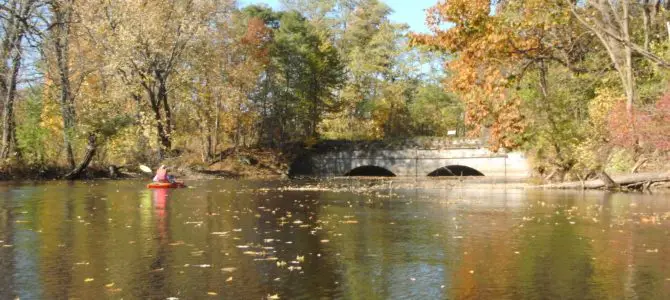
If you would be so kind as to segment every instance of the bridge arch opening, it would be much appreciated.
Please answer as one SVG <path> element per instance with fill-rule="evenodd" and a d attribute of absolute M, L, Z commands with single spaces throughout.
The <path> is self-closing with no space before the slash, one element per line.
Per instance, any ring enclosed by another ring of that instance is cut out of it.
<path fill-rule="evenodd" d="M 369 165 L 367 166 L 361 166 L 353 169 L 346 173 L 345 176 L 357 176 L 378 177 L 395 177 L 396 175 L 392 172 L 385 168 L 376 166 Z"/>
<path fill-rule="evenodd" d="M 484 174 L 477 170 L 473 168 L 467 166 L 457 165 L 450 165 L 437 169 L 427 175 L 430 177 L 449 176 L 484 176 Z"/>

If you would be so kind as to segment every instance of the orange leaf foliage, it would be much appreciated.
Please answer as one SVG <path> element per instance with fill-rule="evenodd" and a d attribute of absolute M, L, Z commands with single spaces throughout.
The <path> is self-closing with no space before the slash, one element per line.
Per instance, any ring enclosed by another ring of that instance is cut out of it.
<path fill-rule="evenodd" d="M 450 0 L 441 2 L 429 9 L 427 20 L 432 33 L 428 35 L 422 34 L 413 35 L 412 40 L 414 44 L 425 45 L 454 57 L 445 65 L 450 75 L 444 82 L 445 88 L 460 95 L 466 107 L 466 124 L 472 127 L 472 133 L 478 133 L 483 126 L 491 129 L 490 144 L 493 151 L 500 147 L 512 148 L 518 145 L 513 137 L 522 132 L 525 126 L 520 111 L 520 99 L 509 89 L 523 74 L 528 67 L 546 58 L 556 45 L 560 43 L 559 32 L 570 13 L 557 1 L 529 0 L 520 4 L 511 2 L 497 5 L 493 14 L 491 1 L 486 0 Z"/>

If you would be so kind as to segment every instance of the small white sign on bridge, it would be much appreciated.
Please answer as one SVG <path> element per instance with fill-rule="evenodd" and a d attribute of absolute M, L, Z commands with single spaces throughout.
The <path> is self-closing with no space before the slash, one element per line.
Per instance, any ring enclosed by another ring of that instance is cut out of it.
<path fill-rule="evenodd" d="M 448 130 L 447 133 L 448 136 L 455 136 L 457 131 L 455 130 Z"/>

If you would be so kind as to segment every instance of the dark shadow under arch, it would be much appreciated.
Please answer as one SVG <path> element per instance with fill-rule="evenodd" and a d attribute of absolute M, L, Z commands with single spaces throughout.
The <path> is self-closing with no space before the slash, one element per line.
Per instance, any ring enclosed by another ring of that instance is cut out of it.
<path fill-rule="evenodd" d="M 449 166 L 443 167 L 433 171 L 427 175 L 431 177 L 446 176 L 484 176 L 484 174 L 473 168 L 465 166 L 459 165 L 451 165 Z"/>
<path fill-rule="evenodd" d="M 362 166 L 353 169 L 346 173 L 345 176 L 360 176 L 389 177 L 393 177 L 397 175 L 385 168 L 374 166 Z"/>
<path fill-rule="evenodd" d="M 314 167 L 311 159 L 309 155 L 301 155 L 293 161 L 289 167 L 288 174 L 289 178 L 292 178 L 304 176 L 312 176 L 314 173 Z"/>

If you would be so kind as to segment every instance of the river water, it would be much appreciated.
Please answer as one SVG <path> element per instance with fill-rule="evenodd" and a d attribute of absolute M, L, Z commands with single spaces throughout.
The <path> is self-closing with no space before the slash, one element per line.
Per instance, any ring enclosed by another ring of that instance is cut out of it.
<path fill-rule="evenodd" d="M 529 190 L 461 184 L 447 189 L 439 183 L 436 188 L 372 189 L 375 183 L 353 184 L 347 180 L 334 189 L 311 183 L 265 180 L 191 181 L 191 188 L 174 190 L 148 190 L 142 181 L 122 181 L 11 183 L 0 184 L 0 299 L 167 299 L 511 299 L 666 299 L 670 292 L 670 199 L 667 195 L 613 194 L 598 192 Z"/>

